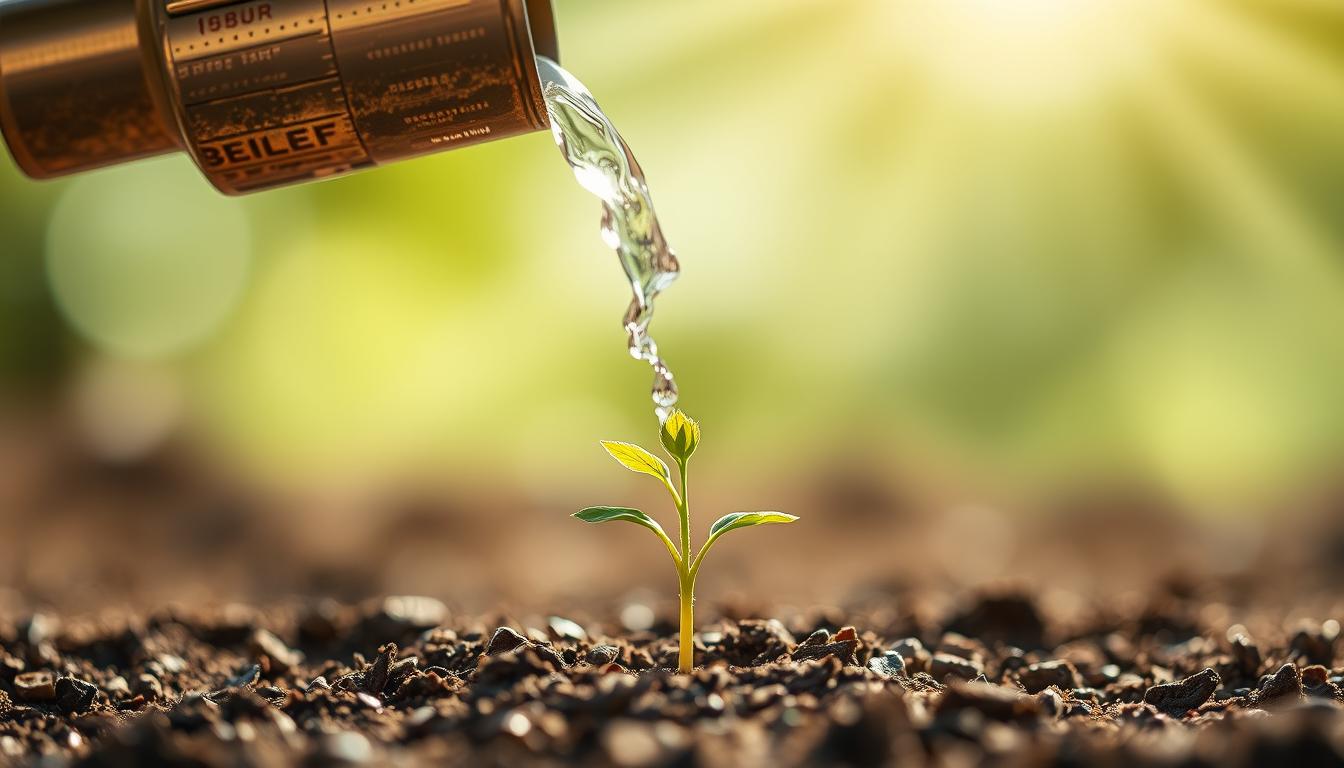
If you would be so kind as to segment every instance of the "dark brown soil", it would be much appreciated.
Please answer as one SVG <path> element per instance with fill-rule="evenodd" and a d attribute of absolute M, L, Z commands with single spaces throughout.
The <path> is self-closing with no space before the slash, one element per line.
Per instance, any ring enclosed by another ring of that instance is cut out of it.
<path fill-rule="evenodd" d="M 665 619 L 638 630 L 615 621 L 517 620 L 452 615 L 435 599 L 402 597 L 349 606 L 323 601 L 71 619 L 40 613 L 12 617 L 0 627 L 0 764 L 243 766 L 372 764 L 706 766 L 931 764 L 1080 765 L 1306 765 L 1344 762 L 1344 673 L 1338 657 L 1337 621 L 1277 621 L 1176 586 L 1138 605 L 1092 605 L 1006 593 L 977 595 L 941 612 L 926 608 L 918 595 L 876 592 L 840 611 L 800 612 L 774 619 L 711 619 L 699 628 L 695 674 L 675 675 L 674 627 Z"/>

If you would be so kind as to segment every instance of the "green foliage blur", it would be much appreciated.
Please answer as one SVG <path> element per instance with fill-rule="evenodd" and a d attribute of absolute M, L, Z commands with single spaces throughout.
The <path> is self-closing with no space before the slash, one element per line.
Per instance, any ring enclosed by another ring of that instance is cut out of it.
<path fill-rule="evenodd" d="M 739 475 L 760 478 L 861 454 L 875 472 L 946 478 L 965 486 L 1040 495 L 1091 483 L 1129 482 L 1161 488 L 1200 510 L 1284 497 L 1329 481 L 1344 460 L 1344 5 L 1331 0 L 622 0 L 556 0 L 563 63 L 589 85 L 636 150 L 685 273 L 661 300 L 653 329 L 691 408 Z M 237 471 L 274 481 L 423 474 L 450 482 L 468 472 L 510 484 L 525 476 L 604 483 L 589 447 L 597 436 L 645 434 L 653 417 L 647 368 L 627 356 L 619 320 L 630 297 L 616 261 L 597 236 L 599 206 L 574 183 L 544 132 L 311 185 L 232 200 L 215 195 L 182 155 L 43 184 L 23 179 L 7 157 L 0 161 L 0 413 L 59 404 L 112 377 L 112 429 L 139 430 L 136 413 Z"/>

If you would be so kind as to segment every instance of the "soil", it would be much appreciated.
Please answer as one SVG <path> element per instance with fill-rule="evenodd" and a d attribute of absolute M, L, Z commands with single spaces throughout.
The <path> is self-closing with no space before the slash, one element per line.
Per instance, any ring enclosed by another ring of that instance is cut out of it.
<path fill-rule="evenodd" d="M 732 608 L 703 608 L 694 674 L 675 674 L 675 626 L 645 606 L 612 606 L 583 620 L 457 615 L 432 598 L 398 597 L 344 604 L 322 600 L 63 617 L 47 613 L 17 613 L 0 623 L 0 764 L 279 766 L 356 764 L 704 766 L 929 764 L 1078 765 L 1303 765 L 1344 763 L 1344 679 L 1336 620 L 1284 620 L 1282 612 L 1238 607 L 1231 587 L 1221 596 L 1174 583 L 1144 599 L 1085 604 L 1054 595 L 1001 590 L 940 602 L 897 588 L 875 591 L 838 609 L 779 611 L 774 618 L 742 618 Z"/>

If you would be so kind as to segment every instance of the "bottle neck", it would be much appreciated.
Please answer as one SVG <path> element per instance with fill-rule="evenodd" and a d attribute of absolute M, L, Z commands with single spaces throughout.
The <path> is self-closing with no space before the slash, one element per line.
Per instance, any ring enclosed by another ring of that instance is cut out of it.
<path fill-rule="evenodd" d="M 0 4 L 0 129 L 16 161 L 25 173 L 36 178 L 49 178 L 176 150 L 175 131 L 150 85 L 158 80 L 142 52 L 137 0 L 20 0 Z"/>

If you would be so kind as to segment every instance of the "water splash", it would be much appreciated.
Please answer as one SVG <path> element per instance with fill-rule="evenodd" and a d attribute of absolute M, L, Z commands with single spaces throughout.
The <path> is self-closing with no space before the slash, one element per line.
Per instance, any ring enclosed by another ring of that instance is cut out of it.
<path fill-rule="evenodd" d="M 604 210 L 601 226 L 602 240 L 617 253 L 633 292 L 633 299 L 622 320 L 632 357 L 646 361 L 653 369 L 652 398 L 660 420 L 665 419 L 679 398 L 674 378 L 649 331 L 656 297 L 676 279 L 680 270 L 678 260 L 663 236 L 643 172 L 632 152 L 586 87 L 558 64 L 544 57 L 537 57 L 543 93 L 555 140 L 580 185 L 600 199 Z"/>

